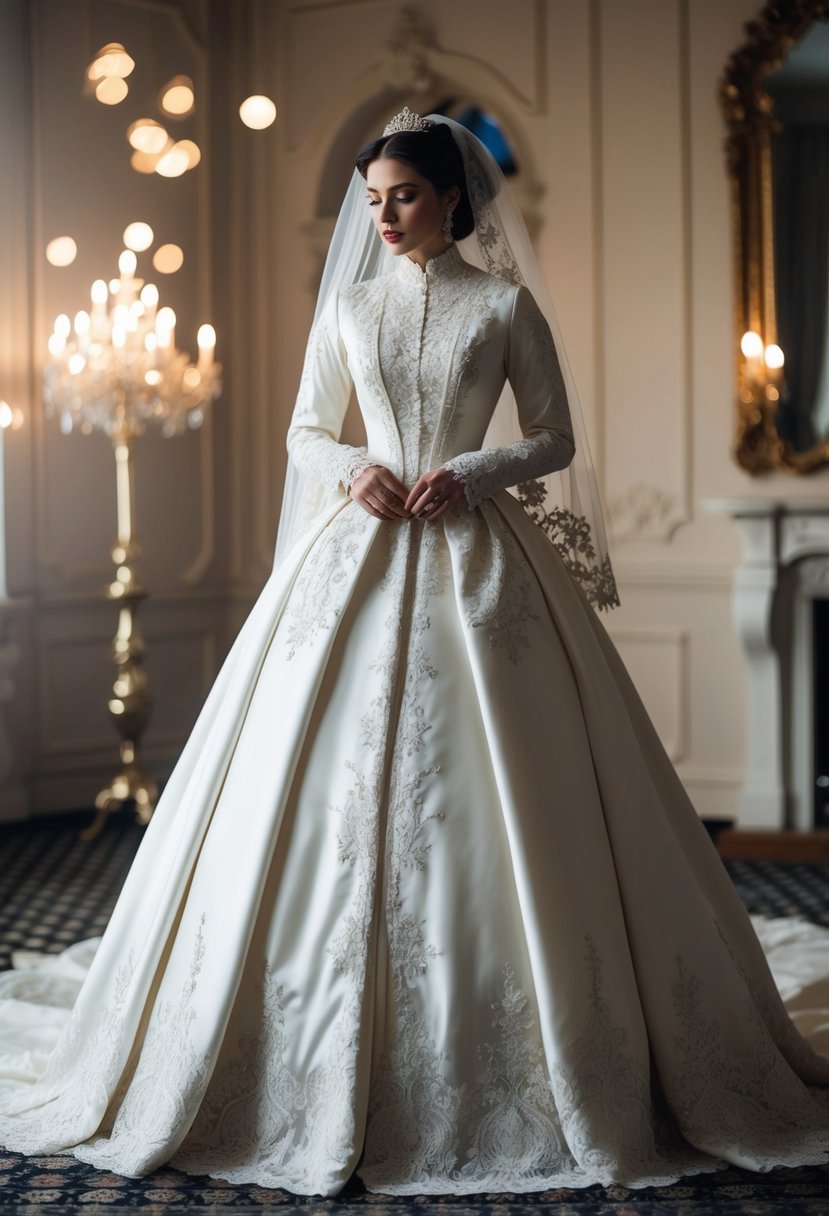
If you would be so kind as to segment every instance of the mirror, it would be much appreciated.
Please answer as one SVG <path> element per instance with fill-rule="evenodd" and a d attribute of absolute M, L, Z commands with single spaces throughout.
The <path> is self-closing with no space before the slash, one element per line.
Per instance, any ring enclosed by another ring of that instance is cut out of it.
<path fill-rule="evenodd" d="M 785 6 L 770 2 L 745 28 L 747 41 L 728 59 L 720 95 L 728 129 L 726 149 L 732 196 L 735 285 L 735 349 L 738 390 L 734 458 L 753 475 L 779 468 L 792 473 L 808 473 L 829 464 L 829 0 L 794 0 Z"/>

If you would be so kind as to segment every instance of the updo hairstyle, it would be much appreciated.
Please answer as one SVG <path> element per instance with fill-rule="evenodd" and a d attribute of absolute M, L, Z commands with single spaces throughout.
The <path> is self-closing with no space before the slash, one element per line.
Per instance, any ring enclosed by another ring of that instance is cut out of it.
<path fill-rule="evenodd" d="M 409 164 L 423 177 L 431 182 L 440 196 L 456 184 L 462 192 L 452 214 L 451 230 L 454 240 L 461 240 L 475 231 L 475 219 L 469 199 L 462 155 L 452 135 L 450 125 L 435 121 L 433 126 L 424 131 L 404 131 L 380 137 L 372 141 L 358 153 L 355 163 L 361 175 L 366 178 L 369 165 L 380 157 L 397 160 Z"/>

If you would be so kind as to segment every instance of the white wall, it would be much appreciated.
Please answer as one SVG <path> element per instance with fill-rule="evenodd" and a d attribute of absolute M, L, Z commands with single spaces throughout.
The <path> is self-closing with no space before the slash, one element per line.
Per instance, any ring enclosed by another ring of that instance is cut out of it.
<path fill-rule="evenodd" d="M 749 0 L 439 0 L 415 5 L 424 31 L 400 31 L 402 5 L 384 0 L 202 0 L 162 5 L 136 0 L 32 0 L 33 36 L 17 75 L 32 74 L 31 137 L 18 146 L 18 161 L 30 167 L 31 208 L 4 178 L 0 190 L 17 208 L 0 226 L 0 262 L 14 267 L 0 315 L 15 337 L 0 336 L 0 393 L 27 409 L 27 426 L 9 442 L 10 583 L 17 601 L 16 750 L 34 812 L 85 803 L 111 773 L 115 737 L 105 715 L 113 610 L 99 599 L 114 525 L 114 472 L 103 438 L 65 438 L 42 419 L 36 391 L 46 334 L 56 311 L 80 308 L 75 298 L 117 253 L 117 236 L 128 219 L 149 217 L 188 243 L 190 269 L 175 303 L 188 333 L 207 312 L 214 318 L 227 377 L 212 429 L 180 441 L 141 440 L 138 456 L 138 525 L 151 600 L 142 608 L 156 707 L 146 752 L 159 777 L 168 772 L 226 647 L 270 570 L 284 463 L 284 435 L 296 391 L 323 251 L 357 151 L 405 102 L 423 112 L 448 93 L 461 93 L 493 110 L 514 142 L 523 170 L 516 186 L 554 292 L 608 505 L 622 606 L 603 618 L 701 815 L 733 817 L 743 769 L 744 670 L 730 615 L 730 584 L 740 545 L 734 526 L 701 510 L 705 496 L 828 493 L 827 476 L 750 478 L 731 460 L 733 405 L 731 232 L 718 87 L 725 61 L 760 4 Z M 124 41 L 140 49 L 145 93 L 163 68 L 157 47 L 198 74 L 208 100 L 197 115 L 207 157 L 178 193 L 121 170 L 89 176 L 89 158 L 122 165 L 124 114 L 107 114 L 80 95 L 80 74 L 92 51 L 124 29 Z M 46 232 L 73 226 L 84 239 L 84 260 L 71 273 L 52 271 L 41 256 Z M 269 133 L 249 133 L 237 120 L 234 107 L 254 90 L 273 94 L 280 116 Z M 2 147 L 17 138 L 0 116 Z M 3 20 L 25 5 L 6 0 Z"/>

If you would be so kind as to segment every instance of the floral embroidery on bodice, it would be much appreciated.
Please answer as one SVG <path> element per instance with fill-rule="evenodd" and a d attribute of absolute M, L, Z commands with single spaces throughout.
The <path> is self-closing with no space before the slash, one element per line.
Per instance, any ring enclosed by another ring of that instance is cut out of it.
<path fill-rule="evenodd" d="M 530 293 L 466 262 L 454 245 L 426 262 L 424 270 L 404 254 L 390 274 L 353 284 L 328 300 L 311 335 L 288 444 L 293 459 L 304 473 L 335 491 L 347 490 L 356 475 L 371 464 L 383 464 L 410 486 L 423 473 L 443 465 L 463 476 L 469 508 L 501 489 L 567 466 L 574 451 L 568 407 L 550 331 Z M 514 387 L 526 438 L 518 443 L 480 450 L 506 376 Z M 357 447 L 337 442 L 353 382 L 367 432 L 367 446 Z"/>
<path fill-rule="evenodd" d="M 599 564 L 587 519 L 563 506 L 552 508 L 542 480 L 570 465 L 575 449 L 566 388 L 549 324 L 528 289 L 467 263 L 454 244 L 421 266 L 403 254 L 389 273 L 352 284 L 329 296 L 312 330 L 287 444 L 294 466 L 307 477 L 302 512 L 309 523 L 349 492 L 354 479 L 372 465 L 388 468 L 409 488 L 425 473 L 444 467 L 463 483 L 466 503 L 471 512 L 498 492 L 515 487 L 514 495 L 548 538 L 592 604 L 604 609 L 620 602 L 609 560 Z M 507 378 L 513 391 L 522 439 L 494 447 L 485 437 Z M 366 428 L 367 443 L 360 447 L 338 442 L 353 388 Z"/>
<path fill-rule="evenodd" d="M 446 251 L 428 260 L 424 269 L 404 255 L 400 257 L 394 275 L 388 277 L 379 332 L 379 357 L 384 384 L 400 434 L 404 458 L 403 479 L 409 485 L 435 464 L 435 447 L 445 415 L 445 404 L 451 397 L 452 356 L 468 327 L 473 306 L 478 303 L 469 285 L 475 274 L 452 244 Z M 505 294 L 510 288 L 494 280 L 489 294 Z"/>

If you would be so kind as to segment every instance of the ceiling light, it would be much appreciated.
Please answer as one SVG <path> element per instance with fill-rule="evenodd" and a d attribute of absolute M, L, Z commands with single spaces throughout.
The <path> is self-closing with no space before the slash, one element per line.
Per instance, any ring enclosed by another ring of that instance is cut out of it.
<path fill-rule="evenodd" d="M 252 129 L 259 130 L 267 128 L 276 120 L 276 107 L 271 99 L 262 95 L 253 95 L 244 100 L 239 107 L 240 116 L 244 124 Z"/>
<path fill-rule="evenodd" d="M 137 221 L 128 225 L 123 234 L 123 242 L 127 248 L 136 252 L 143 252 L 152 245 L 154 238 L 153 229 L 146 223 Z"/>
<path fill-rule="evenodd" d="M 60 236 L 50 241 L 46 248 L 46 258 L 53 266 L 62 267 L 70 265 L 75 259 L 77 255 L 77 246 L 75 240 L 69 236 Z"/>

